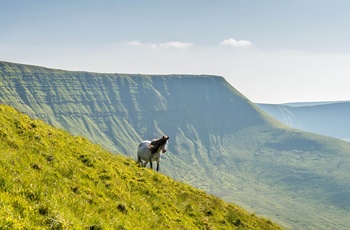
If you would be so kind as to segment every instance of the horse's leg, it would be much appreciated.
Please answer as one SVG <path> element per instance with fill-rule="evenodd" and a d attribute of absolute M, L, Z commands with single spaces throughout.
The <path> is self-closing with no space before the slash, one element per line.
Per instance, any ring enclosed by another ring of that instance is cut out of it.
<path fill-rule="evenodd" d="M 157 168 L 156 169 L 158 173 L 159 170 L 159 165 L 160 161 L 158 159 L 157 164 Z"/>
<path fill-rule="evenodd" d="M 151 156 L 149 160 L 150 160 L 150 168 L 153 169 L 152 160 Z"/>
<path fill-rule="evenodd" d="M 143 166 L 143 167 L 147 167 L 146 166 L 148 162 L 149 161 L 144 161 Z"/>

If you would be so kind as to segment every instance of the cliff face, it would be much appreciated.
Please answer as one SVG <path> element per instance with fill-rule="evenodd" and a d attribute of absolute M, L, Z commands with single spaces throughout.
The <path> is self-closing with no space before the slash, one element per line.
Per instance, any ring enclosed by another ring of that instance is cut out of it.
<path fill-rule="evenodd" d="M 65 71 L 1 62 L 0 67 L 0 102 L 8 104 L 33 117 L 37 117 L 57 127 L 63 128 L 74 134 L 82 135 L 114 152 L 119 152 L 135 158 L 137 146 L 141 140 L 156 138 L 164 134 L 170 136 L 169 150 L 163 157 L 160 170 L 178 180 L 185 181 L 195 186 L 235 202 L 258 213 L 263 213 L 285 226 L 300 228 L 305 227 L 350 226 L 347 216 L 350 212 L 349 208 L 350 174 L 350 144 L 342 141 L 291 129 L 269 117 L 226 82 L 222 77 L 212 76 L 173 75 L 159 76 L 90 73 Z"/>
<path fill-rule="evenodd" d="M 66 129 L 75 134 L 83 134 L 112 150 L 119 150 L 128 155 L 134 155 L 129 151 L 134 148 L 134 144 L 142 139 L 152 138 L 164 132 L 175 138 L 180 131 L 187 133 L 190 125 L 197 130 L 201 140 L 209 140 L 209 134 L 219 135 L 235 132 L 245 127 L 266 122 L 251 103 L 230 86 L 223 78 L 212 76 L 147 76 L 135 75 L 101 74 L 82 72 L 72 72 L 3 63 L 1 81 L 1 102 L 6 103 L 18 108 L 32 116 L 40 118 L 56 126 Z M 209 142 L 204 143 L 209 147 Z"/>

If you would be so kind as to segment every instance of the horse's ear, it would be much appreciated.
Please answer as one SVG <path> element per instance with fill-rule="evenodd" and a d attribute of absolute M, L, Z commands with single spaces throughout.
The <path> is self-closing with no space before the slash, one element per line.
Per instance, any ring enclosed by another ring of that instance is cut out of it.
<path fill-rule="evenodd" d="M 164 134 L 162 138 L 164 139 L 165 138 Z"/>
<path fill-rule="evenodd" d="M 165 139 L 168 140 L 170 138 L 168 137 Z"/>

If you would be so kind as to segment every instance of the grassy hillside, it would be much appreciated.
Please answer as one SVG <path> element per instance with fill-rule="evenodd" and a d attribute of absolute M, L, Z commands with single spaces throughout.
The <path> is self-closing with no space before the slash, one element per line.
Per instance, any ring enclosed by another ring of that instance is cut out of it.
<path fill-rule="evenodd" d="M 45 124 L 39 120 L 33 120 L 8 106 L 0 105 L 0 147 L 1 151 L 0 166 L 0 229 L 136 229 L 270 229 L 280 229 L 268 220 L 262 219 L 248 213 L 234 205 L 225 203 L 221 200 L 189 186 L 172 180 L 165 176 L 147 169 L 138 167 L 132 159 L 112 154 L 78 136 L 71 136 L 67 132 L 59 130 Z"/>
<path fill-rule="evenodd" d="M 226 82 L 224 78 L 215 76 L 171 75 L 150 76 L 146 75 L 106 74 L 54 70 L 40 67 L 0 62 L 0 102 L 11 105 L 22 112 L 42 119 L 48 123 L 77 135 L 82 135 L 114 152 L 118 152 L 135 158 L 137 146 L 142 139 L 151 139 L 164 134 L 170 136 L 169 150 L 163 157 L 160 167 L 162 174 L 168 175 L 177 180 L 184 181 L 196 187 L 221 197 L 230 202 L 236 203 L 257 214 L 267 216 L 284 227 L 298 229 L 320 229 L 325 228 L 348 229 L 350 225 L 350 162 L 350 143 L 292 129 L 271 118 Z"/>

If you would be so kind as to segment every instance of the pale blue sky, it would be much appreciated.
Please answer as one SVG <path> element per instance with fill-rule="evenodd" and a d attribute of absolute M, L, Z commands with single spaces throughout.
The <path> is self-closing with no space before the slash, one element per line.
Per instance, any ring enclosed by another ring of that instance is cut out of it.
<path fill-rule="evenodd" d="M 350 1 L 344 0 L 200 0 L 169 0 L 127 0 L 123 1 L 103 0 L 62 0 L 58 1 L 42 0 L 0 0 L 0 60 L 71 70 L 79 70 L 99 72 L 160 74 L 180 73 L 220 75 L 244 95 L 254 102 L 264 102 L 277 103 L 301 101 L 350 100 Z"/>

